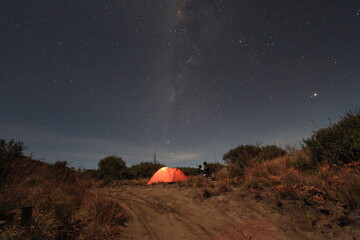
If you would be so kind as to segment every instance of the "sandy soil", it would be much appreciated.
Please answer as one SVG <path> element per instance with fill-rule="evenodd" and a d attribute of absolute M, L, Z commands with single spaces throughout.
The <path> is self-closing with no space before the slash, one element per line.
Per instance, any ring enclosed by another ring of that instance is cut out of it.
<path fill-rule="evenodd" d="M 262 239 L 357 239 L 350 235 L 332 235 L 323 231 L 306 231 L 297 228 L 293 221 L 297 216 L 286 216 L 253 200 L 239 197 L 234 191 L 226 194 L 205 199 L 202 196 L 203 188 L 181 187 L 175 184 L 159 184 L 151 186 L 124 186 L 99 190 L 103 196 L 118 202 L 125 209 L 128 221 L 123 229 L 123 236 L 119 239 L 164 240 L 175 240 L 182 239 L 193 240 L 204 240 L 208 239 L 221 240 Z"/>

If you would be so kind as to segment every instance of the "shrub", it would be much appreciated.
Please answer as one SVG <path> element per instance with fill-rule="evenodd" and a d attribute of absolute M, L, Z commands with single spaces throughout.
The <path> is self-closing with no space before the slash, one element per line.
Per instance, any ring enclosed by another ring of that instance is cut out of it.
<path fill-rule="evenodd" d="M 212 162 L 214 163 L 208 163 L 208 167 L 209 167 L 211 173 L 215 173 L 219 171 L 223 168 L 226 167 L 222 164 L 217 162 Z"/>
<path fill-rule="evenodd" d="M 298 170 L 303 171 L 311 171 L 316 169 L 316 167 L 313 162 L 308 159 L 304 158 L 300 158 L 295 161 L 291 163 L 291 167 L 292 167 Z"/>
<path fill-rule="evenodd" d="M 223 167 L 225 168 L 222 168 L 216 172 L 215 173 L 215 179 L 218 180 L 227 179 L 229 176 L 229 171 L 227 167 Z"/>
<path fill-rule="evenodd" d="M 8 187 L 4 187 L 0 188 L 0 219 L 2 218 L 1 213 L 1 211 L 5 211 L 10 210 L 15 208 L 19 208 L 27 203 L 27 196 L 25 192 L 21 191 L 22 190 L 19 186 L 14 186 L 10 188 Z"/>
<path fill-rule="evenodd" d="M 122 179 L 128 176 L 128 169 L 125 163 L 122 158 L 114 155 L 105 158 L 101 160 L 98 164 L 99 169 L 98 170 L 98 178 L 109 182 L 116 180 Z"/>
<path fill-rule="evenodd" d="M 243 167 L 247 165 L 249 160 L 259 156 L 259 155 L 261 151 L 260 147 L 252 145 L 241 145 L 236 148 L 231 150 L 223 156 L 223 159 L 227 164 L 232 163 L 236 163 Z"/>
<path fill-rule="evenodd" d="M 187 176 L 194 176 L 199 175 L 199 170 L 198 168 L 186 167 L 179 167 L 180 170 Z"/>
<path fill-rule="evenodd" d="M 164 165 L 159 163 L 147 162 L 142 162 L 142 163 L 135 165 L 134 165 L 129 168 L 129 177 L 132 178 L 148 178 L 152 176 L 156 171 L 162 167 L 166 166 Z"/>
<path fill-rule="evenodd" d="M 244 168 L 242 168 L 242 167 L 238 165 L 240 164 L 233 163 L 229 164 L 225 167 L 228 169 L 228 175 L 230 178 L 234 178 L 240 176 L 244 174 Z"/>
<path fill-rule="evenodd" d="M 0 187 L 0 221 L 3 221 L 0 227 L 0 239 L 107 239 L 113 239 L 120 236 L 120 231 L 119 226 L 123 224 L 126 220 L 123 209 L 117 203 L 111 203 L 107 200 L 99 197 L 95 198 L 87 188 L 88 184 L 80 174 L 79 172 L 69 167 L 66 161 L 59 161 L 52 164 L 46 163 L 26 157 L 22 157 L 22 148 L 11 146 L 22 146 L 22 143 L 18 145 L 11 144 L 7 145 L 5 141 L 1 141 L 1 156 L 7 155 L 11 155 L 13 159 L 10 165 L 6 180 L 6 185 Z M 32 225 L 30 229 L 19 226 L 21 213 L 20 208 L 29 205 L 33 206 Z"/>
<path fill-rule="evenodd" d="M 53 176 L 57 181 L 64 182 L 75 182 L 76 180 L 75 170 L 72 168 L 70 168 L 67 161 L 56 161 L 56 162 L 50 165 L 49 167 L 51 171 Z"/>
<path fill-rule="evenodd" d="M 85 178 L 96 179 L 98 176 L 98 171 L 94 169 L 86 169 L 82 170 L 82 176 Z"/>
<path fill-rule="evenodd" d="M 338 179 L 334 179 L 336 182 L 336 180 L 341 183 L 337 184 L 338 193 L 340 198 L 347 206 L 348 207 L 352 209 L 360 209 L 360 184 L 359 186 L 360 178 L 360 169 L 352 169 L 349 163 L 341 172 L 341 177 L 338 181 Z M 358 161 L 358 166 L 360 166 L 360 161 Z"/>
<path fill-rule="evenodd" d="M 202 171 L 198 168 L 186 167 L 179 167 L 180 170 L 187 176 L 193 176 L 202 175 Z M 214 174 L 214 175 L 220 170 L 225 167 L 223 164 L 216 162 L 212 162 L 214 163 L 207 163 L 207 165 L 209 169 L 210 175 Z"/>
<path fill-rule="evenodd" d="M 9 142 L 5 142 L 7 141 L 3 139 L 0 139 L 0 183 L 4 182 L 12 163 L 13 162 L 17 159 L 19 159 L 23 157 L 23 152 L 26 148 L 23 143 L 23 142 L 19 141 L 15 142 L 12 138 Z"/>
<path fill-rule="evenodd" d="M 238 172 L 243 172 L 245 167 L 261 162 L 283 156 L 287 153 L 285 150 L 275 145 L 266 145 L 261 147 L 252 145 L 243 145 L 231 150 L 223 156 L 223 160 L 228 164 L 233 163 L 231 164 L 236 164 L 240 167 L 241 171 L 235 170 Z M 234 168 L 234 165 L 231 165 L 231 168 Z M 230 175 L 232 175 L 231 170 L 230 171 Z"/>
<path fill-rule="evenodd" d="M 275 145 L 268 145 L 261 147 L 261 149 L 260 156 L 259 156 L 261 160 L 268 160 L 283 156 L 286 154 L 286 151 L 280 147 L 279 147 Z"/>
<path fill-rule="evenodd" d="M 356 161 L 360 159 L 360 111 L 356 109 L 353 111 L 349 110 L 341 119 L 338 123 L 332 124 L 328 127 L 315 131 L 309 139 L 303 140 L 304 145 L 303 147 L 309 154 L 314 164 L 318 164 L 324 162 L 334 165 L 340 165 Z"/>
<path fill-rule="evenodd" d="M 9 142 L 7 142 L 3 139 L 0 139 L 0 154 L 1 158 L 20 158 L 23 156 L 23 152 L 26 148 L 23 142 L 19 141 L 15 142 L 12 138 Z"/>

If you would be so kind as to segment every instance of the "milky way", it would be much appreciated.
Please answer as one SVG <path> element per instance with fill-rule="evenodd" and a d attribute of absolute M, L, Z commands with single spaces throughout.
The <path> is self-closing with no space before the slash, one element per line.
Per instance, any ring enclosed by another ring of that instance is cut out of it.
<path fill-rule="evenodd" d="M 114 153 L 124 158 L 128 165 L 151 160 L 155 150 L 159 161 L 171 166 L 195 166 L 204 161 L 220 161 L 225 152 L 241 144 L 254 144 L 260 142 L 264 144 L 297 145 L 314 130 L 326 126 L 330 120 L 335 121 L 350 108 L 359 106 L 360 74 L 360 3 L 356 1 L 292 1 L 158 0 L 140 1 L 136 0 L 102 1 L 4 1 L 0 2 L 0 138 L 23 140 L 29 146 L 27 153 L 49 161 L 68 160 L 75 166 L 94 167 L 101 158 Z"/>
<path fill-rule="evenodd" d="M 220 16 L 216 6 L 211 1 L 172 1 L 167 3 L 164 7 L 169 10 L 163 15 L 165 24 L 161 35 L 163 43 L 164 49 L 156 56 L 159 60 L 159 65 L 155 68 L 153 73 L 154 89 L 149 90 L 157 93 L 157 101 L 153 102 L 155 111 L 158 117 L 157 121 L 161 122 L 161 136 L 160 140 L 167 139 L 173 136 L 179 139 L 179 135 L 182 135 L 182 130 L 187 124 L 187 127 L 200 127 L 203 113 L 204 114 L 213 114 L 207 110 L 212 107 L 209 103 L 214 95 L 213 86 L 207 68 L 208 65 L 215 56 L 215 52 L 211 49 L 219 30 Z"/>

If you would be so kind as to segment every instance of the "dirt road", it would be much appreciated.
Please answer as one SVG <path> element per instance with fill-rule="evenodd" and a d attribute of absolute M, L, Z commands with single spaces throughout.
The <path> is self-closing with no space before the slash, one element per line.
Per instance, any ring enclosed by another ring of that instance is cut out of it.
<path fill-rule="evenodd" d="M 303 235 L 296 233 L 289 229 L 282 229 L 273 224 L 279 216 L 275 214 L 264 216 L 263 210 L 256 209 L 252 206 L 255 202 L 243 201 L 237 199 L 233 201 L 231 196 L 218 196 L 205 199 L 201 198 L 202 189 L 198 188 L 180 187 L 175 184 L 160 184 L 152 186 L 123 186 L 115 188 L 107 188 L 102 190 L 104 195 L 119 203 L 125 210 L 129 219 L 126 225 L 123 229 L 123 238 L 127 239 L 158 240 L 173 240 L 184 239 L 191 240 L 222 239 L 226 240 L 247 239 L 307 239 Z"/>

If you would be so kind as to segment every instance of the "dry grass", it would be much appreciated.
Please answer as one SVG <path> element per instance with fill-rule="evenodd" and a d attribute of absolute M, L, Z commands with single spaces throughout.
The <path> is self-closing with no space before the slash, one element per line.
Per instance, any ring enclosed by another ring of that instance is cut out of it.
<path fill-rule="evenodd" d="M 123 226 L 127 219 L 123 210 L 120 205 L 112 201 L 105 200 L 99 196 L 93 195 L 91 197 L 87 198 L 83 208 L 78 214 L 77 219 L 84 219 L 83 222 L 84 226 L 82 230 L 79 235 L 79 239 L 112 239 L 116 236 L 121 236 L 120 229 L 113 226 Z"/>
<path fill-rule="evenodd" d="M 346 219 L 345 224 L 341 223 L 342 219 L 350 218 L 343 213 L 347 211 L 353 211 L 354 216 L 359 215 L 360 205 L 360 161 L 340 167 L 335 167 L 327 165 L 318 166 L 311 171 L 302 171 L 294 168 L 297 161 L 304 161 L 305 156 L 303 152 L 296 152 L 295 154 L 286 156 L 272 160 L 266 161 L 248 168 L 245 172 L 244 184 L 247 189 L 257 194 L 261 193 L 263 197 L 267 197 L 280 201 L 285 201 L 290 200 L 300 203 L 294 205 L 302 207 L 303 205 L 312 206 L 317 211 L 309 211 L 310 215 L 319 217 L 325 213 L 331 221 L 345 225 L 350 224 Z M 309 217 L 309 221 L 316 222 L 313 217 Z M 323 219 L 318 220 L 324 222 Z"/>
<path fill-rule="evenodd" d="M 216 196 L 227 192 L 231 191 L 232 188 L 229 180 L 224 180 L 226 181 L 222 181 L 218 184 L 216 186 L 213 190 L 212 193 L 212 195 Z"/>
<path fill-rule="evenodd" d="M 30 160 L 19 164 L 12 170 L 8 181 L 8 185 L 0 190 L 0 214 L 1 219 L 5 220 L 6 224 L 0 227 L 0 239 L 100 239 L 113 239 L 115 235 L 119 237 L 119 226 L 123 224 L 126 219 L 124 215 L 124 210 L 118 205 L 90 194 L 87 188 L 91 185 L 88 179 L 83 179 L 76 171 L 63 166 L 56 166 Z M 20 222 L 20 213 L 19 208 L 25 205 L 33 205 L 33 216 L 31 228 L 24 228 L 19 226 Z"/>
<path fill-rule="evenodd" d="M 249 188 L 253 188 L 262 190 L 267 189 L 279 190 L 284 191 L 285 188 L 300 193 L 308 192 L 314 195 L 324 195 L 331 199 L 339 199 L 339 197 L 345 199 L 350 203 L 352 207 L 359 207 L 360 202 L 357 196 L 359 196 L 359 185 L 355 182 L 359 182 L 360 172 L 360 162 L 349 164 L 342 167 L 331 167 L 328 165 L 321 165 L 316 171 L 310 172 L 304 172 L 291 167 L 292 163 L 298 159 L 303 157 L 301 152 L 295 155 L 287 156 L 263 162 L 247 169 L 245 175 L 244 183 Z"/>
<path fill-rule="evenodd" d="M 149 180 L 148 178 L 141 178 L 137 179 L 127 179 L 119 180 L 107 183 L 108 182 L 103 181 L 99 181 L 97 184 L 98 187 L 115 187 L 127 185 L 132 186 L 142 186 L 146 185 Z"/>
<path fill-rule="evenodd" d="M 222 180 L 230 178 L 230 176 L 229 171 L 227 167 L 225 167 L 219 170 L 220 171 L 215 172 L 215 179 L 218 180 Z"/>
<path fill-rule="evenodd" d="M 227 180 L 222 181 L 214 183 L 212 182 L 208 185 L 203 185 L 200 187 L 196 187 L 199 189 L 194 197 L 196 199 L 206 199 L 211 197 L 218 196 L 225 193 L 229 192 L 233 190 L 233 186 L 231 181 L 227 179 Z"/>
<path fill-rule="evenodd" d="M 205 178 L 201 176 L 192 176 L 194 177 L 189 177 L 189 179 L 185 181 L 182 181 L 176 182 L 177 185 L 181 187 L 195 187 L 199 188 L 209 186 L 207 187 L 212 187 L 214 186 L 211 180 Z"/>

